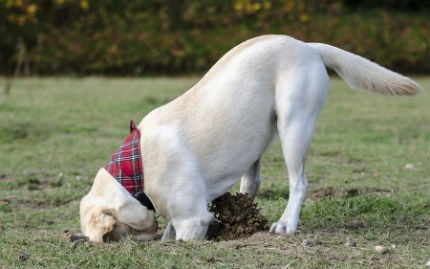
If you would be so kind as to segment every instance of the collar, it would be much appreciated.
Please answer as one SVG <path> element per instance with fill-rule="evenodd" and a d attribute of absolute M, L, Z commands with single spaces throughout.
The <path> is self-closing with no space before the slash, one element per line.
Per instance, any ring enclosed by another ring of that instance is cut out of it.
<path fill-rule="evenodd" d="M 104 167 L 131 195 L 150 210 L 155 210 L 153 205 L 148 197 L 144 192 L 144 176 L 141 158 L 140 141 L 140 132 L 132 120 L 130 122 L 130 133 L 123 143 L 112 156 L 111 160 Z"/>

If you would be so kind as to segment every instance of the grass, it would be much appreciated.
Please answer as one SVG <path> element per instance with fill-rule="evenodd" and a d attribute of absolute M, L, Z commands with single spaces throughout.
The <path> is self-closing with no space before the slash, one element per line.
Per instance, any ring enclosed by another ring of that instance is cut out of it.
<path fill-rule="evenodd" d="M 259 233 L 246 239 L 218 242 L 207 241 L 189 242 L 165 242 L 157 241 L 138 243 L 125 239 L 117 243 L 101 244 L 71 243 L 64 234 L 65 230 L 79 232 L 78 206 L 80 198 L 88 191 L 97 169 L 103 165 L 127 134 L 129 119 L 139 120 L 152 109 L 174 98 L 194 84 L 197 78 L 148 78 L 144 79 L 74 78 L 35 78 L 17 80 L 10 97 L 0 96 L 0 223 L 0 268 L 425 268 L 430 258 L 430 124 L 429 97 L 430 79 L 417 79 L 427 93 L 413 98 L 386 97 L 348 90 L 343 82 L 333 78 L 329 97 L 320 117 L 307 163 L 307 176 L 309 180 L 309 193 L 302 209 L 299 231 L 294 236 L 273 236 L 266 233 Z M 288 193 L 288 184 L 279 143 L 276 139 L 264 157 L 262 165 L 263 185 L 256 199 L 264 215 L 272 222 L 277 220 L 284 208 Z M 374 251 L 376 244 L 389 247 L 388 254 L 380 254 Z M 307 247 L 300 245 L 304 239 L 311 240 L 313 246 Z M 356 247 L 344 246 L 347 241 L 357 243 Z"/>

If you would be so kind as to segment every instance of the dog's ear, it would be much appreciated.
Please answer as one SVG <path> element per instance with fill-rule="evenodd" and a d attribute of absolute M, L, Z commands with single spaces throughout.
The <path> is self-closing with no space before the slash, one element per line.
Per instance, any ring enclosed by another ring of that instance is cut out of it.
<path fill-rule="evenodd" d="M 110 232 L 114 229 L 114 225 L 117 223 L 114 210 L 107 208 L 102 209 L 98 208 L 93 211 L 90 217 L 88 225 L 87 230 L 89 234 L 90 241 L 95 242 L 103 242 L 103 236 Z"/>
<path fill-rule="evenodd" d="M 113 230 L 113 227 L 116 222 L 116 219 L 114 215 L 114 211 L 111 209 L 102 209 L 101 213 L 102 213 L 97 219 L 98 223 L 103 229 L 104 233 L 107 233 Z"/>

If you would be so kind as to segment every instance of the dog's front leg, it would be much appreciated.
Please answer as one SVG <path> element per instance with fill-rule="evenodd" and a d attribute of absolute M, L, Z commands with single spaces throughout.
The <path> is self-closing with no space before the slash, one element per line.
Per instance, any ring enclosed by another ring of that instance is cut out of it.
<path fill-rule="evenodd" d="M 169 222 L 163 234 L 162 239 L 163 241 L 170 240 L 174 240 L 176 237 L 176 233 L 175 229 L 171 223 L 172 222 Z"/>
<path fill-rule="evenodd" d="M 182 240 L 186 241 L 204 239 L 206 235 L 209 225 L 212 220 L 212 215 L 208 213 L 208 215 L 204 216 L 196 216 L 196 217 L 179 220 L 175 220 L 176 240 Z"/>
<path fill-rule="evenodd" d="M 168 226 L 168 230 L 165 234 L 167 239 L 174 235 L 177 240 L 182 240 L 186 241 L 204 239 L 209 225 L 213 218 L 211 213 L 208 210 L 208 201 L 207 201 L 204 189 L 198 188 L 193 191 L 188 192 L 188 191 L 181 193 L 181 200 L 176 200 L 174 204 L 171 204 L 170 208 L 172 209 L 171 214 L 171 218 Z M 204 183 L 200 181 L 194 183 Z"/>
<path fill-rule="evenodd" d="M 150 128 L 148 133 L 142 133 L 145 135 L 144 152 L 147 153 L 144 162 L 146 173 L 149 178 L 146 184 L 146 189 L 158 201 L 159 207 L 158 209 L 161 214 L 169 219 L 169 223 L 163 237 L 164 240 L 171 239 L 174 235 L 176 240 L 187 240 L 202 239 L 205 237 L 209 224 L 212 220 L 212 216 L 208 210 L 209 196 L 204 175 L 201 174 L 200 160 L 189 146 L 184 134 L 180 128 L 174 127 L 167 125 L 155 125 Z"/>
<path fill-rule="evenodd" d="M 164 178 L 170 179 L 165 183 L 169 183 L 168 187 L 168 192 L 165 203 L 168 210 L 169 223 L 164 234 L 163 239 L 172 239 L 190 241 L 188 240 L 204 239 L 209 225 L 212 220 L 212 215 L 208 210 L 208 196 L 206 183 L 196 167 L 197 162 L 190 162 L 188 157 L 184 162 L 180 161 L 179 156 L 175 161 L 175 169 L 169 169 Z"/>

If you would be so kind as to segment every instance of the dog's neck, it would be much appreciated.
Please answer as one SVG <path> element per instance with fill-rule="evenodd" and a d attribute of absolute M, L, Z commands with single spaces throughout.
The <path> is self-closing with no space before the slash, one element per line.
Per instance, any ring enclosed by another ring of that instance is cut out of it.
<path fill-rule="evenodd" d="M 110 173 L 131 195 L 150 210 L 156 210 L 148 197 L 144 192 L 144 176 L 141 158 L 140 141 L 140 132 L 132 120 L 130 122 L 130 133 L 124 142 L 112 156 L 111 160 L 104 167 L 108 173 Z"/>

